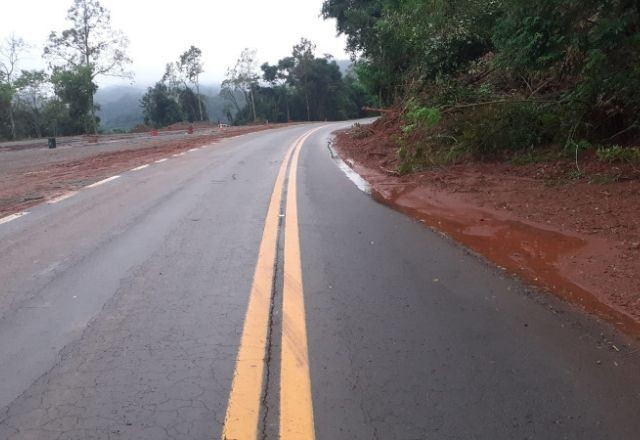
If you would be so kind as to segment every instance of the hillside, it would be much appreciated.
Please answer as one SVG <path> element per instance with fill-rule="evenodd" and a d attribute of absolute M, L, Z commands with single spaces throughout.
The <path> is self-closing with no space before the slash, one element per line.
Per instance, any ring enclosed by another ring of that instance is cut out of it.
<path fill-rule="evenodd" d="M 144 88 L 140 86 L 110 86 L 99 90 L 96 94 L 95 101 L 101 107 L 97 115 L 100 117 L 102 129 L 106 131 L 121 130 L 128 130 L 143 122 L 142 110 L 140 106 L 140 100 L 145 92 Z"/>

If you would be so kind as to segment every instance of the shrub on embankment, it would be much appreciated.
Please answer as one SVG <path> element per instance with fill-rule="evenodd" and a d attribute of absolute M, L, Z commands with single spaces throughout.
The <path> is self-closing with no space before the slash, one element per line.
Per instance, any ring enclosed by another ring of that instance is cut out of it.
<path fill-rule="evenodd" d="M 401 128 L 396 136 L 403 172 L 409 172 L 436 162 L 451 161 L 466 155 L 478 158 L 492 158 L 550 148 L 572 156 L 592 147 L 602 160 L 610 161 L 613 154 L 633 161 L 636 153 L 603 153 L 615 145 L 624 150 L 637 142 L 640 131 L 640 7 L 637 2 L 628 0 L 492 0 L 411 0 L 400 2 L 393 0 L 372 0 L 366 1 L 326 0 L 323 9 L 325 17 L 336 17 L 339 31 L 347 35 L 349 49 L 361 55 L 358 67 L 361 82 L 384 104 L 400 106 L 403 112 Z"/>

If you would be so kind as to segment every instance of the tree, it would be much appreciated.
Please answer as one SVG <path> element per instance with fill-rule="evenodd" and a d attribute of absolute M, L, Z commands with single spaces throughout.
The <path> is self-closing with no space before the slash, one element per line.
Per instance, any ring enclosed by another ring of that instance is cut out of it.
<path fill-rule="evenodd" d="M 48 75 L 42 70 L 23 71 L 20 76 L 15 82 L 19 101 L 23 103 L 31 117 L 31 125 L 37 137 L 41 137 L 43 132 L 44 124 L 42 117 L 41 111 L 46 99 L 46 95 L 50 80 Z"/>
<path fill-rule="evenodd" d="M 43 119 L 46 131 L 51 135 L 55 136 L 76 133 L 76 128 L 72 126 L 72 122 L 68 110 L 67 105 L 59 98 L 55 97 L 46 101 L 42 110 Z"/>
<path fill-rule="evenodd" d="M 234 94 L 237 90 L 243 94 L 247 103 L 251 106 L 253 121 L 257 121 L 255 98 L 255 90 L 258 86 L 258 82 L 260 77 L 257 72 L 256 51 L 245 48 L 242 52 L 234 67 L 227 70 L 227 78 L 222 84 L 223 93 L 230 98 L 234 97 Z M 237 100 L 233 98 L 234 103 L 239 110 L 239 106 Z"/>
<path fill-rule="evenodd" d="M 67 68 L 76 69 L 83 66 L 88 74 L 92 83 L 97 77 L 105 75 L 120 77 L 132 77 L 131 73 L 125 71 L 125 66 L 132 62 L 126 53 L 128 45 L 128 40 L 124 33 L 111 29 L 111 20 L 109 11 L 101 5 L 98 0 L 75 0 L 67 14 L 67 19 L 72 26 L 60 33 L 51 32 L 48 42 L 44 50 L 44 55 L 49 61 L 52 66 L 59 66 L 61 61 Z M 91 125 L 94 133 L 97 133 L 97 124 L 94 101 L 95 89 L 90 98 Z"/>
<path fill-rule="evenodd" d="M 180 56 L 178 64 L 179 69 L 187 80 L 195 86 L 200 117 L 200 121 L 204 121 L 202 100 L 200 98 L 199 77 L 204 71 L 202 61 L 201 62 L 202 51 L 198 48 L 192 45 L 191 47 Z"/>
<path fill-rule="evenodd" d="M 275 64 L 265 63 L 260 67 L 262 72 L 262 84 L 254 74 L 241 74 L 245 72 L 253 72 L 253 68 L 247 68 L 243 65 L 253 60 L 253 56 L 242 56 L 234 68 L 229 70 L 229 75 L 220 94 L 231 105 L 235 107 L 234 123 L 239 124 L 258 119 L 273 121 L 310 120 L 341 120 L 362 116 L 361 107 L 374 103 L 358 79 L 355 71 L 347 78 L 343 78 L 340 67 L 330 54 L 319 58 L 314 55 L 315 45 L 308 40 L 303 39 L 292 48 L 292 55 L 281 59 Z"/>
<path fill-rule="evenodd" d="M 0 47 L 0 93 L 8 103 L 8 112 L 10 123 L 11 135 L 12 139 L 17 139 L 16 126 L 14 116 L 14 98 L 17 91 L 15 83 L 18 75 L 18 66 L 20 59 L 23 54 L 29 47 L 22 39 L 11 34 Z"/>
<path fill-rule="evenodd" d="M 304 93 L 307 116 L 307 120 L 311 121 L 310 98 L 310 90 L 309 77 L 312 67 L 311 65 L 314 59 L 315 44 L 303 37 L 300 42 L 293 47 L 293 57 L 294 63 L 292 71 L 292 75 L 290 75 L 290 81 Z"/>
<path fill-rule="evenodd" d="M 95 107 L 93 103 L 93 97 L 98 87 L 93 81 L 93 72 L 90 66 L 79 65 L 70 69 L 65 69 L 59 68 L 55 70 L 51 78 L 54 88 L 55 93 L 68 108 L 68 113 L 70 120 L 66 122 L 63 132 L 66 134 L 82 132 L 88 133 L 88 130 L 97 122 L 93 114 L 89 115 L 89 107 Z"/>
<path fill-rule="evenodd" d="M 151 124 L 156 128 L 169 125 L 173 123 L 181 121 L 183 117 L 180 107 L 174 98 L 171 96 L 169 88 L 164 82 L 157 82 L 154 87 L 149 87 L 146 93 L 141 100 L 141 106 L 143 110 L 145 124 Z"/>
<path fill-rule="evenodd" d="M 287 57 L 278 61 L 278 63 L 274 65 L 270 65 L 269 63 L 265 63 L 260 67 L 263 72 L 263 80 L 274 88 L 279 91 L 278 96 L 279 96 L 278 101 L 275 104 L 276 109 L 279 105 L 279 99 L 284 98 L 286 113 L 286 121 L 291 120 L 289 101 L 289 91 L 287 85 L 289 81 L 290 73 L 294 65 L 294 59 L 291 57 Z"/>

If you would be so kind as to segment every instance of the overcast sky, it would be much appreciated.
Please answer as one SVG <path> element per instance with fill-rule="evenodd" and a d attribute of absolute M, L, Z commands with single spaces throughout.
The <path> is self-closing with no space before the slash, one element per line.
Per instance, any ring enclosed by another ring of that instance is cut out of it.
<path fill-rule="evenodd" d="M 319 16 L 323 0 L 186 0 L 166 2 L 155 0 L 101 0 L 101 4 L 111 11 L 112 28 L 122 30 L 130 39 L 129 55 L 134 60 L 131 68 L 135 73 L 135 84 L 148 86 L 161 78 L 166 63 L 174 60 L 192 44 L 202 49 L 205 68 L 201 83 L 205 84 L 221 82 L 227 69 L 234 64 L 243 47 L 256 48 L 260 63 L 267 61 L 272 63 L 289 54 L 293 45 L 303 36 L 316 43 L 318 56 L 328 52 L 341 60 L 349 57 L 344 53 L 345 39 L 336 36 L 335 21 L 325 21 Z M 42 49 L 50 31 L 68 28 L 65 16 L 73 0 L 13 0 L 4 2 L 0 19 L 0 37 L 3 41 L 12 32 L 34 46 L 29 57 L 22 62 L 22 68 L 44 68 Z M 127 81 L 103 78 L 98 81 L 101 86 L 112 84 L 127 84 Z"/>

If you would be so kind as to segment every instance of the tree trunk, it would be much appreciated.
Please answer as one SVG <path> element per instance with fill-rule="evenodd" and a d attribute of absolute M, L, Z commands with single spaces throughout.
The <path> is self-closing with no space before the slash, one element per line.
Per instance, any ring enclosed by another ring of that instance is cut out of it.
<path fill-rule="evenodd" d="M 285 91 L 285 101 L 287 117 L 287 121 L 285 122 L 289 122 L 291 120 L 290 115 L 290 110 L 288 96 Z"/>
<path fill-rule="evenodd" d="M 91 121 L 92 126 L 92 130 L 94 135 L 97 135 L 97 125 L 95 108 L 94 101 L 94 96 L 95 95 L 91 94 L 91 103 L 90 101 L 91 106 L 91 110 L 92 122 Z"/>
<path fill-rule="evenodd" d="M 11 99 L 9 103 L 9 116 L 11 128 L 12 139 L 16 141 L 17 136 L 16 135 L 16 130 L 14 117 L 13 108 L 13 99 Z"/>
<path fill-rule="evenodd" d="M 41 122 L 42 122 L 41 118 L 40 113 L 37 107 L 37 101 L 34 93 L 34 95 L 32 101 L 32 109 L 34 121 L 34 127 L 36 132 L 36 136 L 40 138 L 42 137 Z"/>
<path fill-rule="evenodd" d="M 252 106 L 253 120 L 254 124 L 257 120 L 256 111 L 254 95 L 253 90 L 252 88 L 250 91 L 251 104 Z"/>
<path fill-rule="evenodd" d="M 198 82 L 195 83 L 196 87 L 196 90 L 198 103 L 200 119 L 201 123 L 203 120 L 204 122 L 202 105 L 200 97 L 199 84 Z"/>
<path fill-rule="evenodd" d="M 309 102 L 308 93 L 305 89 L 305 98 L 306 106 L 308 121 L 311 121 L 310 114 L 310 109 Z"/>

